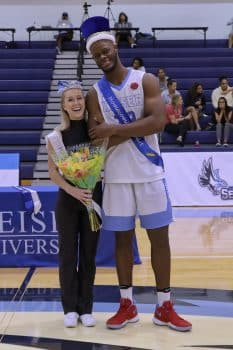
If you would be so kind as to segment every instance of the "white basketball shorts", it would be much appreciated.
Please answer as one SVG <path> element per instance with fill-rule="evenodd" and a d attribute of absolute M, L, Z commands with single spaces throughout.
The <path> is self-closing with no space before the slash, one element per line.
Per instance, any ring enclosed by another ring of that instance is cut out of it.
<path fill-rule="evenodd" d="M 163 227 L 169 224 L 173 221 L 171 204 L 166 185 L 165 179 L 162 179 L 147 183 L 145 183 L 107 184 L 104 185 L 103 204 L 102 212 L 103 228 L 112 231 L 127 231 L 135 228 L 135 217 L 139 215 L 141 226 L 146 229 L 151 229 Z"/>

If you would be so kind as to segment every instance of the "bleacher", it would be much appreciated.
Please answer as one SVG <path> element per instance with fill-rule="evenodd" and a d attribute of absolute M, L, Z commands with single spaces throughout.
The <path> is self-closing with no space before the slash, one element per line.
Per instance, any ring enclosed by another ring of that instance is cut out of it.
<path fill-rule="evenodd" d="M 48 101 L 50 88 L 56 53 L 55 49 L 1 49 L 0 52 L 0 145 L 0 153 L 20 153 L 20 179 L 32 179 L 34 166 L 37 158 L 37 153 L 40 142 L 46 108 Z"/>
<path fill-rule="evenodd" d="M 53 42 L 32 42 L 32 48 L 28 48 L 28 42 L 18 42 L 15 49 L 0 49 L 0 152 L 4 153 L 9 152 L 19 152 L 21 162 L 20 175 L 21 179 L 33 179 L 33 173 L 41 140 L 44 119 L 48 102 L 56 54 Z M 226 40 L 207 40 L 207 47 L 203 48 L 203 41 L 167 41 L 157 41 L 154 48 L 151 42 L 149 48 L 146 42 L 133 49 L 124 47 L 119 50 L 122 61 L 126 66 L 130 65 L 134 56 L 143 57 L 147 72 L 155 73 L 157 69 L 161 67 L 165 68 L 169 77 L 176 79 L 179 91 L 184 96 L 195 80 L 203 84 L 207 101 L 206 113 L 211 114 L 212 108 L 210 100 L 212 90 L 219 85 L 218 79 L 219 75 L 227 75 L 232 86 L 233 84 L 233 51 L 226 48 Z M 216 138 L 216 132 L 204 130 L 198 132 L 188 131 L 185 147 L 176 146 L 175 136 L 165 133 L 160 136 L 161 148 L 167 151 L 189 151 L 194 149 L 195 142 L 199 141 L 200 146 L 195 148 L 196 151 L 209 150 L 219 151 L 223 148 L 215 148 Z M 65 43 L 64 50 L 77 49 L 77 42 Z M 233 134 L 229 141 L 233 144 Z M 233 150 L 229 146 L 228 151 Z M 204 123 L 208 122 L 207 118 Z"/>
<path fill-rule="evenodd" d="M 233 85 L 233 51 L 223 46 L 224 41 L 216 41 L 217 44 L 221 44 L 220 47 L 210 47 L 214 44 L 211 40 L 207 42 L 207 47 L 205 48 L 195 42 L 196 47 L 190 47 L 190 43 L 185 48 L 184 46 L 188 43 L 183 41 L 183 46 L 180 40 L 175 47 L 174 41 L 167 41 L 168 47 L 164 48 L 164 42 L 157 43 L 157 47 L 142 48 L 140 47 L 135 49 L 125 48 L 120 49 L 120 55 L 123 65 L 130 66 L 134 57 L 141 57 L 147 72 L 155 74 L 158 68 L 165 68 L 168 76 L 177 81 L 177 88 L 184 97 L 188 90 L 195 81 L 202 82 L 207 102 L 205 112 L 211 117 L 202 119 L 202 126 L 204 130 L 211 118 L 213 111 L 211 100 L 211 96 L 212 90 L 219 86 L 218 77 L 225 74 L 229 79 L 231 86 Z M 199 143 L 198 151 L 205 149 L 218 151 L 215 146 L 216 140 L 216 132 L 203 130 L 199 132 L 195 131 L 189 131 L 187 135 L 184 148 L 177 146 L 175 141 L 176 137 L 163 131 L 161 138 L 161 148 L 167 151 L 188 151 L 193 150 L 193 147 L 197 140 Z M 233 143 L 233 134 L 228 142 Z"/>

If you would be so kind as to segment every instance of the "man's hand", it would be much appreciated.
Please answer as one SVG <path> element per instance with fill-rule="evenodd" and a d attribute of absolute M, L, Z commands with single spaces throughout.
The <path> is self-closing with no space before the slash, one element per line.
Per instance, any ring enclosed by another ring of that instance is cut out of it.
<path fill-rule="evenodd" d="M 114 125 L 108 124 L 104 122 L 94 127 L 89 130 L 89 135 L 92 140 L 104 138 L 111 137 L 113 134 L 114 136 Z"/>

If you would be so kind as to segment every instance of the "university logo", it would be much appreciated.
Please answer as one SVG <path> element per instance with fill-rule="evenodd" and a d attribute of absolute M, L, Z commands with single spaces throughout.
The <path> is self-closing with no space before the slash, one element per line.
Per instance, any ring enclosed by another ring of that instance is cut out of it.
<path fill-rule="evenodd" d="M 202 164 L 201 174 L 198 177 L 198 181 L 201 187 L 205 187 L 215 196 L 220 196 L 222 200 L 232 200 L 233 198 L 233 186 L 229 186 L 227 182 L 222 178 L 220 176 L 220 170 L 218 169 L 214 169 L 212 157 L 211 156 L 208 160 L 204 160 Z"/>

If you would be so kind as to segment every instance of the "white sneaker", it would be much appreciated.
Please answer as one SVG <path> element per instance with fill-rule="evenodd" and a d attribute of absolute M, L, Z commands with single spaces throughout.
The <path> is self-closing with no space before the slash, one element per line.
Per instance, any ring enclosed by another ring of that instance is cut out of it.
<path fill-rule="evenodd" d="M 75 312 L 70 312 L 64 315 L 64 326 L 68 328 L 73 328 L 77 326 L 78 316 L 79 315 Z"/>
<path fill-rule="evenodd" d="M 92 327 L 96 325 L 96 319 L 94 318 L 92 314 L 84 314 L 79 317 L 83 326 L 88 327 Z"/>

